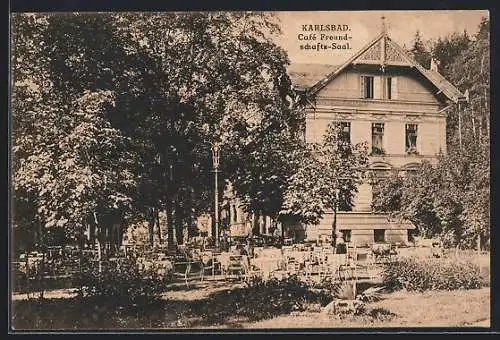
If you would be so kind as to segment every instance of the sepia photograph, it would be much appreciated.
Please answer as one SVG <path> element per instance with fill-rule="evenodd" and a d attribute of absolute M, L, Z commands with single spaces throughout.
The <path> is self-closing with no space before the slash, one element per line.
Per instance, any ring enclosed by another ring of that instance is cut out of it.
<path fill-rule="evenodd" d="M 18 12 L 10 13 L 10 85 L 9 332 L 223 331 L 232 330 L 312 330 L 422 328 L 455 328 L 487 331 L 490 327 L 490 18 L 488 10 L 375 10 L 367 11 L 196 11 Z"/>

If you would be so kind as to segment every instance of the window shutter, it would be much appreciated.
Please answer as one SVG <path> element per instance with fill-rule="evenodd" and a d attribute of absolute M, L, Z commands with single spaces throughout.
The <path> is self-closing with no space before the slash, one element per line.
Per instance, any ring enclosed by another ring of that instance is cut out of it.
<path fill-rule="evenodd" d="M 374 99 L 381 99 L 381 97 L 383 86 L 383 82 L 382 84 L 383 78 L 381 77 L 374 77 L 374 85 L 373 83 L 374 91 Z"/>
<path fill-rule="evenodd" d="M 399 79 L 395 76 L 393 76 L 391 82 L 391 93 L 392 99 L 398 99 L 398 94 L 397 79 Z"/>
<path fill-rule="evenodd" d="M 365 78 L 364 76 L 360 76 L 360 98 L 364 98 L 366 97 L 365 94 Z"/>

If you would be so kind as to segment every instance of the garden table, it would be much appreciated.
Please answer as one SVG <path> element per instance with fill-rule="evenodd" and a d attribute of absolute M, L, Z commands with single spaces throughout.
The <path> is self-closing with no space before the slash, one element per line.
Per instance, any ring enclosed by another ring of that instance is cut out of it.
<path fill-rule="evenodd" d="M 221 264 L 218 257 L 220 257 L 221 253 L 216 253 L 209 251 L 203 251 L 205 252 L 200 252 L 198 255 L 199 259 L 203 262 L 205 272 L 207 270 L 211 270 L 213 278 L 215 275 L 215 270 L 218 265 L 220 269 Z"/>
<path fill-rule="evenodd" d="M 196 275 L 200 278 L 200 281 L 203 281 L 204 273 L 204 266 L 202 261 L 197 260 L 193 261 L 181 261 L 173 263 L 173 273 L 184 278 L 186 285 L 189 289 L 189 281 L 188 283 L 189 275 L 192 273 Z M 200 271 L 193 272 L 196 267 Z"/>
<path fill-rule="evenodd" d="M 302 251 L 287 251 L 289 252 L 285 252 L 285 257 L 289 258 L 289 259 L 293 258 L 294 259 L 302 264 L 305 264 L 305 262 L 311 259 L 311 254 L 310 252 Z"/>
<path fill-rule="evenodd" d="M 267 258 L 261 257 L 259 258 L 255 258 L 250 260 L 250 264 L 253 266 L 257 267 L 262 272 L 264 277 L 268 278 L 271 272 L 281 269 L 283 263 L 283 259 L 281 258 Z"/>
<path fill-rule="evenodd" d="M 224 273 L 227 269 L 229 265 L 229 258 L 231 255 L 231 253 L 227 252 L 223 252 L 219 254 L 218 254 L 215 256 L 217 260 L 220 264 L 222 273 Z"/>

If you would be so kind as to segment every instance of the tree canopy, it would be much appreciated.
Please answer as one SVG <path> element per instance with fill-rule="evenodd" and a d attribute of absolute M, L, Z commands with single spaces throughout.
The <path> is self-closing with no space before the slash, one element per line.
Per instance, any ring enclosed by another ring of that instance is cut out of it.
<path fill-rule="evenodd" d="M 250 211 L 274 216 L 280 210 L 287 179 L 294 168 L 293 150 L 300 144 L 298 133 L 302 119 L 290 102 L 294 95 L 285 67 L 288 62 L 286 53 L 271 41 L 272 35 L 280 32 L 272 14 L 229 12 L 188 13 L 90 13 L 14 15 L 12 22 L 13 42 L 13 155 L 14 213 L 16 224 L 24 220 L 28 226 L 37 221 L 47 227 L 54 225 L 77 229 L 90 222 L 105 230 L 106 215 L 136 220 L 166 209 L 169 238 L 174 220 L 185 222 L 210 209 L 213 185 L 211 142 L 221 143 L 221 190 L 225 179 L 229 180 Z"/>
<path fill-rule="evenodd" d="M 458 245 L 470 247 L 487 246 L 489 242 L 490 218 L 489 214 L 490 202 L 490 174 L 489 139 L 490 99 L 489 20 L 483 19 L 476 34 L 470 39 L 467 34 L 457 35 L 438 41 L 434 47 L 433 52 L 444 61 L 441 72 L 468 97 L 468 103 L 463 103 L 452 108 L 447 114 L 447 153 L 439 156 L 437 164 L 423 163 L 419 169 L 404 176 L 397 174 L 386 180 L 380 180 L 375 187 L 376 193 L 373 206 L 376 211 L 386 211 L 406 218 L 415 224 L 424 236 L 439 236 L 449 245 Z"/>
<path fill-rule="evenodd" d="M 365 170 L 368 160 L 366 143 L 359 143 L 354 145 L 346 137 L 341 123 L 333 122 L 328 125 L 325 134 L 321 143 L 311 143 L 303 152 L 302 161 L 297 170 L 290 178 L 290 183 L 285 192 L 283 209 L 280 213 L 284 216 L 296 216 L 297 219 L 307 223 L 317 224 L 324 213 L 338 209 L 343 210 L 351 210 L 357 189 L 364 179 Z"/>

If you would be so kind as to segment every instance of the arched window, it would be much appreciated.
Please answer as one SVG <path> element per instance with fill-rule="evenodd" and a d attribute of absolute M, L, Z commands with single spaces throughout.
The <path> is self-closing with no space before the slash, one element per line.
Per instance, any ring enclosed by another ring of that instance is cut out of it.
<path fill-rule="evenodd" d="M 408 163 L 401 167 L 401 170 L 408 171 L 415 171 L 419 169 L 421 165 L 420 163 L 412 162 L 413 163 Z"/>

